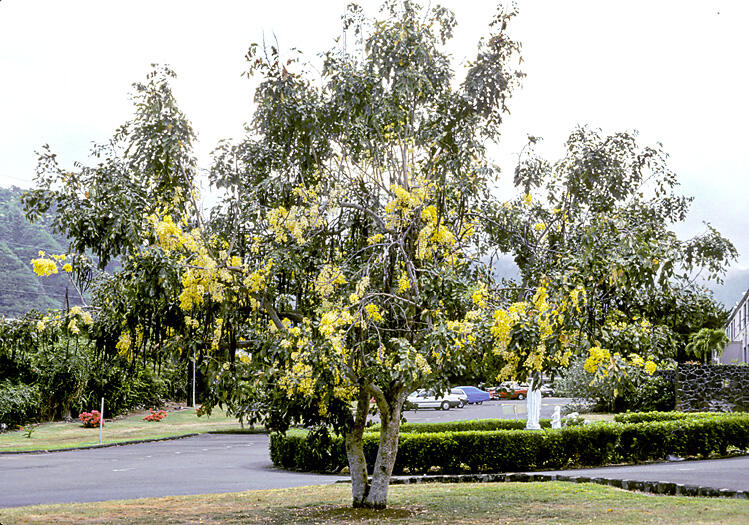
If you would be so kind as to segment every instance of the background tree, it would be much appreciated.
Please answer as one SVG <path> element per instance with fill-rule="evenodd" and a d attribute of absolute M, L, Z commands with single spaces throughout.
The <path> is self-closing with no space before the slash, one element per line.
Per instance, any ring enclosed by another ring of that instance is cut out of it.
<path fill-rule="evenodd" d="M 685 349 L 688 354 L 693 355 L 696 359 L 704 360 L 706 365 L 713 356 L 720 356 L 726 346 L 730 341 L 723 329 L 714 329 L 704 328 L 691 335 L 689 342 Z"/>
<path fill-rule="evenodd" d="M 523 278 L 517 293 L 526 297 L 533 293 L 533 284 L 545 276 L 553 283 L 572 283 L 584 288 L 588 300 L 584 307 L 583 340 L 585 345 L 599 344 L 625 355 L 633 352 L 659 359 L 675 357 L 695 326 L 720 326 L 724 314 L 709 292 L 697 285 L 698 278 L 717 280 L 736 256 L 735 247 L 708 224 L 706 233 L 681 241 L 670 228 L 685 218 L 691 199 L 676 194 L 677 178 L 667 165 L 666 156 L 660 147 L 639 147 L 634 135 L 625 133 L 606 136 L 587 128 L 579 128 L 569 136 L 565 157 L 553 164 L 532 153 L 538 139 L 532 138 L 516 169 L 515 183 L 523 196 L 499 205 L 488 204 L 492 237 L 501 251 L 512 254 Z"/>
<path fill-rule="evenodd" d="M 202 345 L 196 330 L 186 326 L 183 313 L 176 304 L 181 283 L 173 262 L 152 248 L 155 240 L 148 217 L 155 212 L 166 213 L 185 224 L 198 224 L 193 183 L 197 172 L 191 146 L 195 135 L 186 117 L 179 109 L 168 82 L 176 75 L 168 68 L 154 65 L 145 82 L 134 84 L 133 102 L 135 109 L 134 118 L 118 128 L 109 143 L 94 146 L 90 155 L 97 161 L 92 165 L 77 162 L 72 170 L 60 166 L 54 153 L 47 145 L 41 150 L 35 180 L 36 188 L 24 194 L 21 199 L 28 218 L 33 221 L 51 222 L 55 232 L 68 238 L 70 256 L 65 262 L 49 254 L 39 256 L 34 269 L 46 276 L 54 271 L 63 272 L 64 262 L 70 263 L 69 273 L 80 290 L 90 289 L 91 310 L 96 321 L 89 333 L 98 353 L 114 358 L 142 356 L 144 365 L 148 358 L 159 368 L 163 361 L 178 359 L 189 362 Z M 167 336 L 177 332 L 185 334 L 178 344 Z M 93 255 L 93 265 L 85 255 Z M 122 263 L 109 265 L 115 259 Z"/>

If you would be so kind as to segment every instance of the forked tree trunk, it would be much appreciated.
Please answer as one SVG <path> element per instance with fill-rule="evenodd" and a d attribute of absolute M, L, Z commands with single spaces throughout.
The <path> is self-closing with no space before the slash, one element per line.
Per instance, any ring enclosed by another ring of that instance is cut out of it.
<path fill-rule="evenodd" d="M 390 480 L 397 454 L 398 448 L 402 406 L 405 400 L 405 394 L 398 392 L 394 399 L 389 402 L 386 411 L 380 406 L 381 422 L 380 438 L 378 452 L 372 474 L 372 482 L 366 502 L 368 507 L 381 509 L 386 507 Z"/>
<path fill-rule="evenodd" d="M 363 449 L 363 432 L 365 427 L 367 414 L 369 407 L 369 393 L 364 387 L 360 387 L 358 395 L 355 417 L 353 426 L 344 436 L 346 450 L 352 485 L 352 491 L 353 507 L 365 507 L 370 488 L 369 484 L 367 467 L 365 455 Z"/>
<path fill-rule="evenodd" d="M 345 443 L 352 484 L 352 507 L 362 507 L 382 509 L 386 507 L 390 480 L 396 458 L 398 447 L 398 442 L 402 408 L 406 395 L 400 392 L 388 403 L 377 402 L 380 410 L 381 426 L 378 452 L 372 474 L 371 485 L 369 481 L 367 466 L 363 448 L 363 435 L 369 404 L 369 391 L 362 387 L 358 397 L 354 424 L 350 430 L 345 433 Z"/>

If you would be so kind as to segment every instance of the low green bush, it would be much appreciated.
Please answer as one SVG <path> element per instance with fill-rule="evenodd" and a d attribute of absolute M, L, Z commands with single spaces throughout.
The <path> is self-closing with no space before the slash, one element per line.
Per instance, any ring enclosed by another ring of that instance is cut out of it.
<path fill-rule="evenodd" d="M 525 429 L 526 420 L 498 419 L 482 419 L 480 420 L 473 420 L 449 422 L 427 423 L 402 423 L 399 434 L 412 433 L 456 432 L 471 431 L 512 430 Z M 541 419 L 540 424 L 542 428 L 551 428 L 551 419 Z M 375 432 L 379 433 L 381 425 L 377 424 L 366 429 L 367 432 Z"/>
<path fill-rule="evenodd" d="M 5 424 L 9 428 L 14 428 L 38 417 L 38 408 L 40 403 L 40 399 L 39 389 L 35 386 L 28 385 L 21 383 L 14 383 L 9 380 L 0 381 L 0 424 Z"/>
<path fill-rule="evenodd" d="M 532 431 L 505 429 L 422 431 L 435 428 L 435 424 L 412 424 L 400 435 L 398 455 L 393 473 L 424 473 L 438 471 L 444 473 L 475 472 L 497 472 L 557 469 L 579 466 L 596 466 L 617 463 L 665 459 L 669 454 L 706 457 L 712 454 L 725 454 L 730 447 L 749 449 L 749 414 L 699 416 L 668 420 L 652 420 L 635 423 L 603 422 L 598 424 Z M 348 464 L 342 437 L 318 430 L 314 432 L 297 431 L 271 435 L 271 459 L 276 466 L 288 469 L 310 471 L 337 471 Z M 368 431 L 364 435 L 364 451 L 370 468 L 374 464 L 380 434 Z M 490 427 L 493 423 L 478 421 L 473 425 Z M 471 428 L 471 422 L 463 422 L 455 428 Z"/>
<path fill-rule="evenodd" d="M 650 412 L 638 412 L 618 414 L 614 416 L 614 421 L 622 423 L 636 423 L 658 421 L 669 421 L 710 417 L 722 417 L 726 413 L 714 412 L 663 412 L 654 411 Z"/>

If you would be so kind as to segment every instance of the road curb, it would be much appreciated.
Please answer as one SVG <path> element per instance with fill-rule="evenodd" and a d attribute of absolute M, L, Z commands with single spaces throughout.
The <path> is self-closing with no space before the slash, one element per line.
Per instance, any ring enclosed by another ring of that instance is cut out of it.
<path fill-rule="evenodd" d="M 0 451 L 0 455 L 33 454 L 42 454 L 80 450 L 85 450 L 114 447 L 144 443 L 175 440 L 203 435 L 200 433 L 192 433 L 175 436 L 171 436 L 159 438 L 153 438 L 137 440 L 131 440 L 112 443 L 107 443 L 78 447 L 73 447 L 53 449 L 18 451 Z"/>
<path fill-rule="evenodd" d="M 391 478 L 390 485 L 399 485 L 437 483 L 490 483 L 513 482 L 540 482 L 557 481 L 577 483 L 591 483 L 629 490 L 661 495 L 693 496 L 749 499 L 749 491 L 724 489 L 662 481 L 648 481 L 575 475 L 553 474 L 519 473 L 499 473 L 495 474 L 429 475 Z M 350 483 L 350 480 L 340 480 L 335 483 Z"/>

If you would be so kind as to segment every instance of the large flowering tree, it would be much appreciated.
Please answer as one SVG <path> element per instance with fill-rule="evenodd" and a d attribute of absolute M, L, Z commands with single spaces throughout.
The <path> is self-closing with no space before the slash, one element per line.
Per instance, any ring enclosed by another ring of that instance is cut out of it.
<path fill-rule="evenodd" d="M 425 12 L 412 2 L 385 4 L 383 20 L 367 21 L 355 7 L 343 18 L 348 31 L 360 39 L 353 47 L 326 53 L 321 78 L 314 79 L 294 58 L 283 60 L 277 49 L 249 49 L 251 73 L 263 75 L 256 96 L 257 109 L 245 140 L 220 145 L 216 153 L 211 180 L 226 192 L 222 206 L 206 229 L 189 231 L 163 213 L 151 217 L 162 248 L 180 258 L 183 271 L 180 305 L 189 314 L 209 301 L 223 306 L 214 334 L 214 382 L 228 393 L 217 399 L 250 406 L 259 399 L 268 425 L 282 428 L 294 421 L 331 424 L 345 436 L 355 506 L 384 507 L 397 449 L 402 406 L 408 394 L 417 387 L 446 388 L 448 374 L 476 360 L 470 355 L 490 348 L 490 334 L 471 328 L 487 316 L 479 307 L 488 308 L 489 273 L 481 264 L 482 226 L 468 216 L 488 195 L 493 169 L 485 159 L 484 142 L 496 138 L 507 98 L 520 75 L 511 68 L 519 46 L 504 33 L 511 15 L 500 13 L 492 24 L 493 34 L 482 43 L 462 82 L 456 83 L 448 57 L 441 49 L 455 25 L 452 15 L 441 7 Z M 372 399 L 382 422 L 380 444 L 370 483 L 361 440 Z"/>
<path fill-rule="evenodd" d="M 351 474 L 354 506 L 384 507 L 397 450 L 402 405 L 414 387 L 447 388 L 449 375 L 480 362 L 483 352 L 507 360 L 519 346 L 505 338 L 505 325 L 494 319 L 496 302 L 490 270 L 485 268 L 483 224 L 470 216 L 488 198 L 495 170 L 485 157 L 485 143 L 496 139 L 509 96 L 521 74 L 514 69 L 520 47 L 505 32 L 512 15 L 500 11 L 460 82 L 442 48 L 456 24 L 451 12 L 439 7 L 428 10 L 407 1 L 385 3 L 383 20 L 369 20 L 353 5 L 344 17 L 345 30 L 356 41 L 325 54 L 321 75 L 314 75 L 294 57 L 283 59 L 278 48 L 249 48 L 250 75 L 260 75 L 255 112 L 244 140 L 218 146 L 210 179 L 225 195 L 221 205 L 205 220 L 197 211 L 193 186 L 195 167 L 191 152 L 192 130 L 171 96 L 168 70 L 156 70 L 145 84 L 136 85 L 136 118 L 121 128 L 111 143 L 94 149 L 101 160 L 95 167 L 60 168 L 51 151 L 41 153 L 37 188 L 24 201 L 31 217 L 55 207 L 57 228 L 69 235 L 74 253 L 92 249 L 102 262 L 120 255 L 124 271 L 100 284 L 95 321 L 106 328 L 102 342 L 127 355 L 190 348 L 201 353 L 211 385 L 206 407 L 221 403 L 242 417 L 282 431 L 294 422 L 329 425 L 344 434 Z M 383 424 L 376 464 L 368 473 L 361 440 L 372 400 Z M 545 359 L 538 344 L 513 367 L 541 369 Z M 535 311 L 548 326 L 550 321 L 541 292 Z M 56 261 L 44 257 L 34 265 L 47 272 Z"/>

